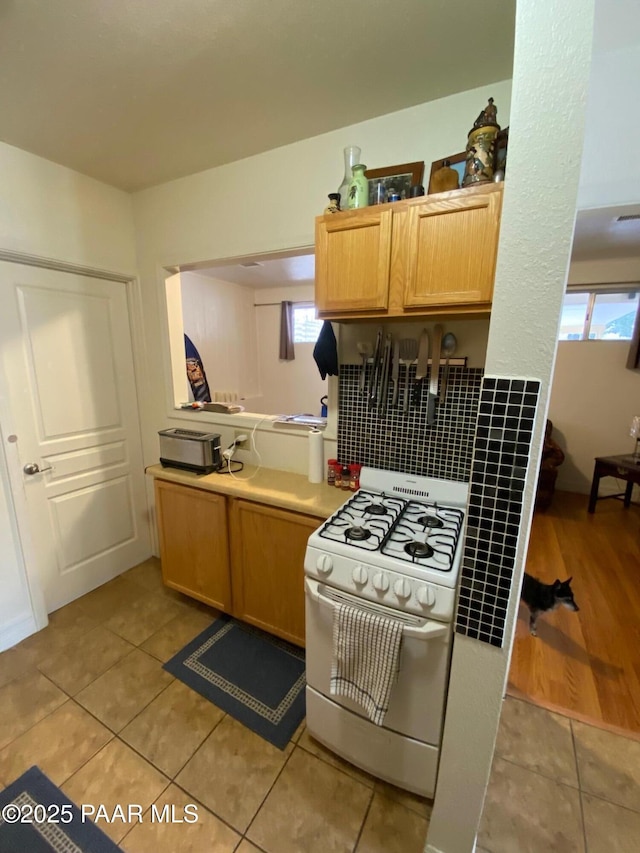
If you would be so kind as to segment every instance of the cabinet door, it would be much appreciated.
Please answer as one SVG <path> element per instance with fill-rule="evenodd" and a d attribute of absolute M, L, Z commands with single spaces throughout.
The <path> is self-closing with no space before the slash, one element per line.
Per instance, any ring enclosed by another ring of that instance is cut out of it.
<path fill-rule="evenodd" d="M 428 201 L 411 207 L 408 214 L 405 264 L 407 272 L 404 296 L 405 308 L 490 303 L 492 298 L 499 230 L 502 193 L 502 185 L 492 185 L 484 191 L 471 190 L 446 199 Z"/>
<path fill-rule="evenodd" d="M 233 590 L 233 612 L 236 617 L 301 646 L 305 644 L 304 596 L 304 558 L 308 537 L 319 525 L 319 519 L 237 499 L 231 501 L 231 543 Z"/>
<path fill-rule="evenodd" d="M 388 302 L 389 273 L 391 246 L 392 210 L 378 211 L 374 208 L 320 217 L 316 219 L 315 299 L 317 311 L 358 311 L 386 309 Z"/>
<path fill-rule="evenodd" d="M 226 506 L 224 497 L 204 490 L 191 488 L 155 479 L 156 506 L 161 555 L 161 564 L 164 583 L 168 586 L 226 612 L 231 612 L 230 572 Z"/>

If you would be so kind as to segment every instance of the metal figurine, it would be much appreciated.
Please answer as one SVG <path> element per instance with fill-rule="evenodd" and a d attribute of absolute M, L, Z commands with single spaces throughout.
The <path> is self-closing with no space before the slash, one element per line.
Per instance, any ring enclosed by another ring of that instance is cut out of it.
<path fill-rule="evenodd" d="M 463 188 L 473 184 L 493 181 L 494 176 L 495 146 L 496 140 L 500 127 L 497 121 L 497 110 L 493 98 L 489 98 L 487 107 L 479 114 L 468 136 L 466 151 L 466 157 L 465 172 L 462 183 Z"/>

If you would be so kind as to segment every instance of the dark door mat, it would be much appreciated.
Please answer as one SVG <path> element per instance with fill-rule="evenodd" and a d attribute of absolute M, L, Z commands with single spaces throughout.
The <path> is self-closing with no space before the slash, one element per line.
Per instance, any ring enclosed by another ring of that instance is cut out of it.
<path fill-rule="evenodd" d="M 121 849 L 93 823 L 87 817 L 83 818 L 79 808 L 66 797 L 35 765 L 0 793 L 0 853 L 92 853 L 124 853 Z"/>
<path fill-rule="evenodd" d="M 305 662 L 303 650 L 228 616 L 222 616 L 164 665 L 165 669 L 253 731 L 280 749 L 284 749 L 305 715 Z"/>

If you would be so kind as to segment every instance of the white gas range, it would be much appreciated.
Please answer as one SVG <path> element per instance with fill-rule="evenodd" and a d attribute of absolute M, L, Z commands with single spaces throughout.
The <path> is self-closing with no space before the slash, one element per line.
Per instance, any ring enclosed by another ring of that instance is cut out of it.
<path fill-rule="evenodd" d="M 365 468 L 361 469 L 361 488 L 309 537 L 305 560 L 307 675 L 307 727 L 316 739 L 358 766 L 401 787 L 430 797 L 434 793 L 448 678 L 453 616 L 464 532 L 468 484 Z M 363 709 L 349 698 L 330 695 L 330 679 L 333 656 L 333 617 L 336 604 L 343 603 L 399 621 L 404 625 L 399 670 L 382 727 L 369 721 Z"/>

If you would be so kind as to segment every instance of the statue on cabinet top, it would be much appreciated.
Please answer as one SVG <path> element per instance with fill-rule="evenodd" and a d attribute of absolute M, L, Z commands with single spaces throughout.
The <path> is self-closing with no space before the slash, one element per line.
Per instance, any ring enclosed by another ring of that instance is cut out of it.
<path fill-rule="evenodd" d="M 497 121 L 497 109 L 494 103 L 494 100 L 491 96 L 488 100 L 488 105 L 479 115 L 475 121 L 473 127 L 474 128 L 489 126 L 494 126 L 499 128 Z"/>

